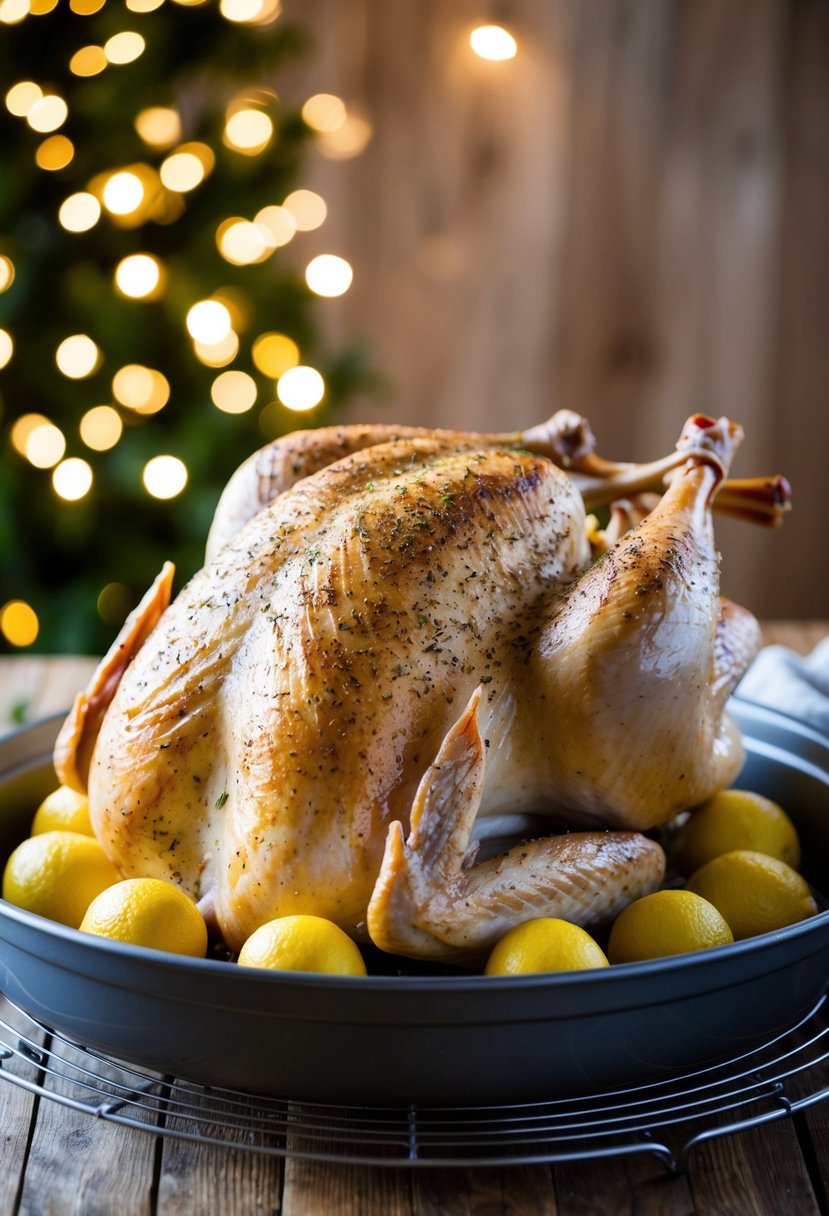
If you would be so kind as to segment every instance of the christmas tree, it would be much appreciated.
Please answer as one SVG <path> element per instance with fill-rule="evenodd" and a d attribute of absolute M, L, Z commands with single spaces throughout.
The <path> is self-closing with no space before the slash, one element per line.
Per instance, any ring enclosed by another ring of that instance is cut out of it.
<path fill-rule="evenodd" d="M 363 350 L 324 350 L 313 319 L 318 295 L 338 295 L 352 279 L 349 264 L 336 256 L 317 257 L 302 271 L 299 259 L 279 251 L 325 221 L 325 201 L 297 185 L 308 142 L 328 138 L 350 119 L 340 99 L 320 94 L 291 109 L 278 96 L 282 65 L 310 50 L 306 33 L 279 17 L 279 0 L 225 0 L 187 5 L 151 0 L 0 0 L 0 69 L 4 95 L 0 129 L 0 647 L 99 653 L 168 557 L 177 564 L 179 584 L 200 566 L 210 517 L 223 485 L 236 465 L 270 437 L 324 421 L 370 376 Z"/>

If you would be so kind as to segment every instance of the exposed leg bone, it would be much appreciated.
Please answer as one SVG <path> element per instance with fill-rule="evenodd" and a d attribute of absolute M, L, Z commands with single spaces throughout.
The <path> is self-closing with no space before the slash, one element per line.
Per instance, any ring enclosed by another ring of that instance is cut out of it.
<path fill-rule="evenodd" d="M 436 760 L 423 777 L 414 800 L 408 839 L 399 820 L 390 825 L 383 861 L 368 909 L 368 930 L 375 944 L 391 953 L 473 964 L 511 928 L 537 916 L 555 916 L 583 925 L 595 925 L 613 917 L 632 900 L 655 889 L 664 875 L 664 856 L 658 844 L 636 833 L 606 832 L 574 833 L 535 840 L 516 846 L 504 855 L 476 865 L 467 848 L 483 790 L 485 754 L 477 722 L 479 688 L 441 745 Z"/>

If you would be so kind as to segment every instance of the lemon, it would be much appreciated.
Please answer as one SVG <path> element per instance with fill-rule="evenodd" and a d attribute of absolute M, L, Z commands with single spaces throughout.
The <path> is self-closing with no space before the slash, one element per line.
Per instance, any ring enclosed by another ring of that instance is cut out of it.
<path fill-rule="evenodd" d="M 238 957 L 239 965 L 280 970 L 314 972 L 359 976 L 366 975 L 366 968 L 358 947 L 344 931 L 327 919 L 309 915 L 293 915 L 273 920 L 259 927 L 245 942 Z"/>
<path fill-rule="evenodd" d="M 681 873 L 688 875 L 716 856 L 736 850 L 751 850 L 775 857 L 796 869 L 800 863 L 800 844 L 795 826 L 781 807 L 763 795 L 747 790 L 729 789 L 719 793 L 693 813 L 677 834 L 672 851 L 673 863 Z"/>
<path fill-rule="evenodd" d="M 29 838 L 17 847 L 10 856 L 4 872 L 2 890 L 3 898 L 24 909 L 74 928 L 78 927 L 90 902 L 107 887 L 117 882 L 120 877 L 99 843 L 90 836 L 68 831 L 50 831 Z"/>
<path fill-rule="evenodd" d="M 485 968 L 485 975 L 495 976 L 593 969 L 608 966 L 608 960 L 599 946 L 585 930 L 569 922 L 556 918 L 539 918 L 525 922 L 511 930 L 497 943 L 490 955 Z"/>
<path fill-rule="evenodd" d="M 120 942 L 193 957 L 204 957 L 207 947 L 207 931 L 205 921 L 192 899 L 170 882 L 153 878 L 134 878 L 118 882 L 101 893 L 90 904 L 80 925 L 81 931 Z"/>
<path fill-rule="evenodd" d="M 704 897 L 717 907 L 728 923 L 736 941 L 785 927 L 814 915 L 818 909 L 807 883 L 796 871 L 784 862 L 756 851 L 738 850 L 713 858 L 694 873 L 688 881 L 688 889 Z"/>
<path fill-rule="evenodd" d="M 665 889 L 633 901 L 618 917 L 612 926 L 608 946 L 608 957 L 613 964 L 639 961 L 705 949 L 730 943 L 733 939 L 731 930 L 723 916 L 711 902 L 687 890 Z"/>
<path fill-rule="evenodd" d="M 48 831 L 61 830 L 79 833 L 91 836 L 94 835 L 91 823 L 87 797 L 66 786 L 60 786 L 49 794 L 38 807 L 32 824 L 31 835 L 37 835 Z"/>

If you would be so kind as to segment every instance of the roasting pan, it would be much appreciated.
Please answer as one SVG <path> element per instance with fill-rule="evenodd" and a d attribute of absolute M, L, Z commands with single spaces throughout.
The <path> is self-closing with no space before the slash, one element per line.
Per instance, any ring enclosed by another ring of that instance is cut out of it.
<path fill-rule="evenodd" d="M 126 1061 L 201 1083 L 300 1101 L 333 1103 L 471 1105 L 556 1099 L 665 1078 L 678 1071 L 737 1056 L 787 1026 L 810 1008 L 829 985 L 829 910 L 782 931 L 707 952 L 583 973 L 500 978 L 472 975 L 394 974 L 358 978 L 273 973 L 241 968 L 219 960 L 192 960 L 104 941 L 54 924 L 0 900 L 0 990 L 24 1010 L 78 1043 Z M 780 800 L 799 826 L 805 859 L 803 870 L 819 894 L 829 892 L 829 741 L 792 718 L 735 698 L 731 706 L 746 738 L 747 762 L 738 782 Z M 62 716 L 40 722 L 0 741 L 0 852 L 3 858 L 27 834 L 33 809 L 55 782 L 49 757 Z"/>

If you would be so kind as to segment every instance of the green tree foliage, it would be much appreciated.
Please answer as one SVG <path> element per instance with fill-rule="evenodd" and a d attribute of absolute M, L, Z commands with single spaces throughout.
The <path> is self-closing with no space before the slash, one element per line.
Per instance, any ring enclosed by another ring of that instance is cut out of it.
<path fill-rule="evenodd" d="M 68 116 L 55 132 L 34 130 L 26 116 L 0 107 L 0 252 L 13 267 L 13 281 L 0 295 L 0 325 L 13 342 L 13 354 L 0 373 L 0 605 L 19 599 L 34 607 L 40 624 L 34 651 L 99 652 L 107 646 L 124 613 L 141 595 L 166 557 L 176 561 L 178 586 L 200 566 L 210 515 L 232 469 L 269 437 L 328 420 L 348 395 L 370 381 L 366 356 L 360 349 L 326 350 L 318 337 L 314 311 L 320 306 L 301 273 L 301 233 L 294 239 L 299 258 L 280 249 L 256 264 L 234 265 L 220 253 L 216 230 L 231 216 L 251 220 L 263 207 L 278 205 L 298 186 L 311 132 L 300 113 L 279 101 L 279 78 L 285 64 L 310 52 L 305 32 L 279 18 L 263 25 L 228 21 L 214 2 L 185 7 L 168 1 L 151 12 L 133 12 L 112 0 L 88 15 L 72 11 L 67 0 L 45 13 L 49 0 L 35 0 L 33 13 L 1 30 L 0 65 L 3 94 L 23 80 L 66 100 Z M 303 364 L 318 368 L 326 383 L 325 397 L 312 413 L 294 414 L 276 401 L 275 381 L 253 364 L 253 342 L 268 331 L 294 339 Z M 65 501 L 53 489 L 53 468 L 36 468 L 13 441 L 15 422 L 32 413 L 44 415 L 66 439 L 65 458 L 80 457 L 92 466 L 92 489 L 77 501 Z M 101 197 L 105 182 L 117 170 L 136 171 L 145 184 L 144 200 L 134 213 L 120 217 L 105 210 L 88 231 L 68 232 L 57 219 L 62 202 L 79 191 Z M 195 302 L 217 296 L 228 304 L 240 339 L 238 354 L 226 368 L 204 365 L 186 329 L 187 312 Z M 161 372 L 171 388 L 166 406 L 146 415 L 115 401 L 112 378 L 119 369 L 132 363 Z M 186 192 L 168 191 L 157 177 L 162 162 L 182 144 L 195 141 L 210 148 L 216 161 L 199 186 Z M 137 252 L 153 255 L 163 268 L 164 287 L 156 299 L 129 299 L 115 290 L 114 273 L 122 259 Z M 264 150 L 249 156 L 224 143 L 227 114 L 241 103 L 268 115 L 275 131 Z M 111 63 L 92 76 L 78 75 L 69 64 L 82 47 L 104 47 L 112 36 L 127 30 L 141 34 L 146 46 L 130 63 Z M 210 400 L 214 379 L 227 368 L 247 372 L 257 383 L 256 404 L 244 413 L 222 413 Z M 151 497 L 141 481 L 146 462 L 161 453 L 182 459 L 190 474 L 184 491 L 168 500 Z M 124 426 L 122 438 L 107 451 L 92 451 L 80 438 L 79 423 L 91 406 L 115 404 Z M 55 353 L 63 338 L 86 333 L 100 348 L 94 373 L 76 380 L 59 371 Z M 136 129 L 136 116 L 152 107 L 172 107 L 180 117 L 181 134 L 163 149 L 144 141 Z M 40 168 L 45 142 L 57 135 L 72 141 L 72 159 L 61 169 Z"/>

